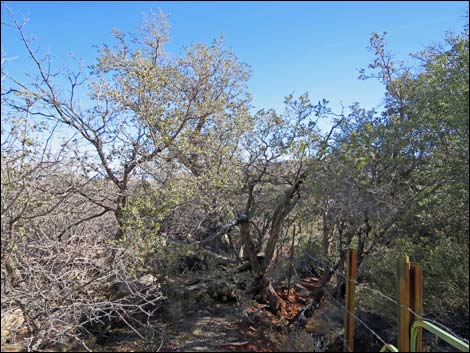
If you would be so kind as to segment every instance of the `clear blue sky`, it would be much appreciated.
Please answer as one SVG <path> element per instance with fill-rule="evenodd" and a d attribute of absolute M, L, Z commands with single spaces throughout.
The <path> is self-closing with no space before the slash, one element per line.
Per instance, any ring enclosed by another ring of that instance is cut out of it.
<path fill-rule="evenodd" d="M 460 32 L 465 24 L 468 5 L 465 1 L 391 2 L 159 2 L 130 1 L 122 2 L 35 2 L 7 2 L 17 17 L 30 16 L 30 21 L 26 28 L 27 33 L 35 35 L 37 43 L 43 51 L 48 51 L 57 58 L 63 58 L 70 51 L 90 65 L 96 56 L 93 44 L 109 43 L 111 39 L 111 28 L 118 28 L 125 32 L 134 31 L 145 13 L 152 9 L 157 12 L 159 8 L 170 15 L 172 41 L 169 50 L 175 53 L 181 51 L 183 45 L 193 42 L 209 42 L 224 32 L 226 47 L 232 49 L 241 60 L 251 65 L 253 73 L 249 83 L 255 109 L 274 107 L 278 109 L 282 107 L 283 97 L 290 93 L 299 94 L 308 91 L 314 100 L 329 99 L 333 108 L 338 108 L 340 101 L 347 106 L 356 101 L 368 108 L 379 105 L 383 96 L 383 87 L 375 81 L 359 81 L 357 70 L 366 67 L 371 61 L 373 55 L 366 50 L 371 32 L 387 31 L 390 47 L 397 57 L 406 59 L 409 52 L 418 51 L 428 44 L 442 41 L 446 31 Z M 23 62 L 25 55 L 12 31 L 2 26 L 2 55 L 19 58 L 7 64 L 10 72 L 29 70 Z M 6 15 L 2 7 L 2 22 Z"/>

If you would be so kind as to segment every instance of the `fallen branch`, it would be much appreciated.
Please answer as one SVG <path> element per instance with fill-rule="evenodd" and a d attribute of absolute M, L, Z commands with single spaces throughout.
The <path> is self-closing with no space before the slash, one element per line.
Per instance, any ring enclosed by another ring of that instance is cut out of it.
<path fill-rule="evenodd" d="M 244 342 L 240 342 L 228 343 L 222 344 L 219 346 L 242 346 L 250 343 L 248 342 L 250 341 L 245 341 Z"/>
<path fill-rule="evenodd" d="M 221 227 L 216 233 L 203 240 L 196 243 L 194 244 L 197 245 L 201 245 L 212 242 L 212 241 L 226 233 L 231 231 L 233 227 L 240 223 L 240 219 L 236 219 L 222 226 Z"/>
<path fill-rule="evenodd" d="M 311 302 L 303 309 L 291 319 L 288 325 L 289 326 L 290 326 L 296 323 L 305 324 L 307 321 L 307 319 L 305 315 L 306 312 L 318 303 L 314 302 Z"/>

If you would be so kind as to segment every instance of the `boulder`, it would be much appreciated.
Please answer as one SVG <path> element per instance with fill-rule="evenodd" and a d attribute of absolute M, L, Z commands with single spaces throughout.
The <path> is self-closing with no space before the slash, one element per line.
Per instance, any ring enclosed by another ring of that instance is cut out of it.
<path fill-rule="evenodd" d="M 1 340 L 2 344 L 9 342 L 14 342 L 18 335 L 26 335 L 28 330 L 24 324 L 25 320 L 22 310 L 19 307 L 11 311 L 2 312 L 1 323 Z"/>

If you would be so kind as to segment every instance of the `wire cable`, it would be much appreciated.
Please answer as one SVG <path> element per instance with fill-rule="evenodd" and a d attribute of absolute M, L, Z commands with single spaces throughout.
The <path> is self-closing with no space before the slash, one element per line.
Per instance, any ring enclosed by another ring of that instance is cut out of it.
<path fill-rule="evenodd" d="M 359 286 L 361 290 L 366 290 L 371 292 L 385 299 L 399 307 L 405 308 L 409 312 L 420 320 L 424 320 L 435 324 L 445 330 L 452 335 L 468 344 L 469 342 L 468 340 L 454 333 L 452 329 L 437 321 L 426 317 L 417 313 L 410 308 L 404 305 L 399 303 L 396 299 L 391 298 L 379 290 L 365 286 L 357 281 L 358 280 L 348 279 L 344 273 L 334 268 L 328 260 L 324 259 L 320 259 L 306 252 L 305 254 L 312 260 L 326 267 L 331 271 L 342 278 L 347 281 L 355 284 Z M 320 283 L 322 287 L 324 286 Z"/>

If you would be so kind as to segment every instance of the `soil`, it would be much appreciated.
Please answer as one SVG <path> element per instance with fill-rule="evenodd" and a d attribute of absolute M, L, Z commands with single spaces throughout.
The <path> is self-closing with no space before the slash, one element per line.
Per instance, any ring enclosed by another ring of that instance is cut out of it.
<path fill-rule="evenodd" d="M 298 317 L 308 304 L 312 304 L 311 294 L 309 290 L 297 292 L 294 287 L 290 291 L 279 289 L 275 290 L 282 300 L 279 315 L 272 313 L 267 306 L 260 304 L 256 307 L 239 306 L 235 303 L 218 303 L 191 313 L 167 331 L 163 351 L 208 352 L 270 352 L 277 351 L 281 338 L 287 331 L 289 326 L 299 324 Z"/>
<path fill-rule="evenodd" d="M 235 302 L 217 302 L 210 305 L 203 305 L 197 310 L 185 313 L 184 318 L 170 325 L 163 323 L 158 325 L 161 329 L 162 335 L 157 334 L 153 340 L 144 340 L 126 327 L 112 329 L 91 342 L 87 342 L 88 347 L 94 351 L 125 352 L 148 351 L 187 352 L 267 352 L 275 351 L 291 326 L 301 324 L 299 316 L 309 304 L 312 304 L 311 293 L 308 283 L 305 279 L 300 283 L 308 285 L 302 286 L 294 285 L 290 291 L 283 289 L 275 289 L 281 300 L 279 313 L 272 313 L 267 305 L 248 306 L 240 305 Z M 83 347 L 72 349 L 76 351 L 85 351 Z"/>
<path fill-rule="evenodd" d="M 232 344 L 239 345 L 242 339 L 239 330 L 239 324 L 242 317 L 239 307 L 235 304 L 216 304 L 210 307 L 202 309 L 194 314 L 186 317 L 175 325 L 168 333 L 167 341 L 164 350 L 167 351 L 206 352 L 226 352 L 231 351 Z"/>

